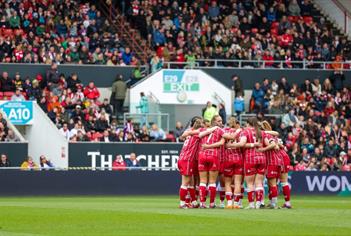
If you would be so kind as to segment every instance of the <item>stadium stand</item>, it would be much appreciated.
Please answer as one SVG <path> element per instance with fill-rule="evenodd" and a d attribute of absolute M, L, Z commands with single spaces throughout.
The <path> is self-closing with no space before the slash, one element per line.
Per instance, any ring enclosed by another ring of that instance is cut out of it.
<path fill-rule="evenodd" d="M 252 96 L 251 108 L 253 113 L 259 113 L 260 119 L 269 119 L 274 129 L 280 132 L 291 154 L 292 162 L 298 169 L 321 169 L 326 168 L 334 170 L 350 167 L 351 159 L 351 152 L 348 148 L 351 144 L 351 90 L 344 86 L 343 82 L 345 78 L 342 72 L 333 72 L 321 85 L 318 79 L 312 81 L 306 80 L 304 84 L 290 84 L 283 78 L 279 81 L 271 81 L 266 78 L 262 84 L 257 83 Z M 12 84 L 12 96 L 15 88 L 24 89 L 23 95 L 28 99 L 37 101 L 50 118 L 67 138 L 72 142 L 81 141 L 126 142 L 175 141 L 179 136 L 181 124 L 177 124 L 177 129 L 167 134 L 155 125 L 149 127 L 129 120 L 124 126 L 119 126 L 113 115 L 113 109 L 107 100 L 99 101 L 99 90 L 91 83 L 85 87 L 80 82 L 76 74 L 71 75 L 66 82 L 65 75 L 61 74 L 58 79 L 56 87 L 44 81 L 50 81 L 49 77 L 46 79 L 38 78 L 32 81 L 27 79 L 23 83 L 15 82 L 19 79 L 2 78 L 1 82 L 10 80 Z M 281 114 L 281 118 L 263 117 L 267 114 Z M 4 100 L 11 98 L 3 95 Z M 50 76 L 52 69 L 46 75 Z M 77 86 L 68 87 L 73 84 Z M 2 90 L 2 94 L 7 93 Z"/>
<path fill-rule="evenodd" d="M 264 62 L 266 67 L 275 67 L 296 68 L 303 67 L 301 61 L 308 60 L 308 68 L 320 68 L 322 64 L 314 62 L 321 61 L 336 61 L 336 63 L 328 65 L 328 69 L 341 67 L 339 62 L 350 60 L 351 47 L 349 42 L 313 5 L 312 1 L 305 0 L 255 1 L 236 0 L 216 1 L 168 1 L 134 0 L 132 1 L 125 1 L 124 12 L 133 27 L 137 28 L 142 36 L 146 39 L 149 47 L 156 51 L 158 59 L 166 62 L 191 63 L 199 59 L 234 60 L 260 60 Z M 221 61 L 217 66 L 235 66 L 235 63 Z M 212 61 L 202 61 L 199 65 L 206 66 L 213 65 Z M 283 66 L 272 61 L 284 61 Z M 254 63 L 247 63 L 246 66 L 259 66 Z M 152 65 L 158 64 L 153 61 Z"/>
<path fill-rule="evenodd" d="M 349 69 L 348 64 L 341 63 L 351 59 L 351 43 L 335 29 L 313 6 L 311 1 L 246 1 L 242 0 L 234 1 L 159 1 L 126 1 L 125 14 L 131 25 L 137 27 L 154 52 L 151 60 L 152 72 L 162 68 L 163 61 L 187 62 L 192 63 L 199 59 L 209 59 L 260 60 L 265 62 L 265 67 L 275 67 L 298 68 L 302 66 L 302 61 L 308 61 L 308 68 L 320 68 L 321 64 L 314 61 L 335 61 L 325 69 L 334 69 L 333 73 L 321 83 L 318 79 L 300 84 L 290 84 L 282 78 L 279 82 L 267 79 L 261 84 L 255 86 L 250 104 L 250 112 L 260 113 L 263 120 L 265 114 L 281 114 L 282 118 L 272 118 L 273 128 L 282 133 L 296 170 L 338 170 L 351 168 L 351 123 L 351 90 L 343 85 L 345 77 L 341 69 Z M 155 125 L 150 127 L 129 121 L 121 127 L 114 118 L 115 112 L 107 100 L 101 101 L 99 90 L 93 83 L 82 84 L 76 74 L 67 75 L 58 73 L 56 65 L 62 63 L 125 65 L 138 65 L 142 60 L 137 59 L 133 52 L 119 36 L 108 16 L 102 15 L 95 5 L 78 1 L 24 1 L 20 2 L 0 2 L 0 60 L 4 62 L 49 63 L 55 62 L 45 76 L 39 74 L 34 80 L 19 74 L 12 78 L 3 70 L 0 82 L 0 100 L 10 100 L 16 93 L 29 100 L 36 100 L 49 117 L 70 141 L 135 142 L 162 141 L 175 141 L 179 136 L 172 132 L 166 133 Z M 218 62 L 216 66 L 236 66 L 231 62 Z M 203 61 L 201 65 L 212 65 L 210 61 Z M 283 60 L 284 64 L 276 64 L 277 60 Z M 248 61 L 250 66 L 256 66 Z"/>
<path fill-rule="evenodd" d="M 134 65 L 138 64 L 138 60 L 133 54 L 128 47 L 124 47 L 124 43 L 109 22 L 94 5 L 84 1 L 26 1 L 0 1 L 0 61 L 7 63 L 42 63 L 51 64 L 51 62 L 77 64 L 96 64 L 119 65 Z"/>

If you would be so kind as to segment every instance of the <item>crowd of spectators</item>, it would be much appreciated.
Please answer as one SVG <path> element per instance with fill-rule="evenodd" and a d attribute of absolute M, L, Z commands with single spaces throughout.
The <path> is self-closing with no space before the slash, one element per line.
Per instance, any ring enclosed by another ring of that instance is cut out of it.
<path fill-rule="evenodd" d="M 333 26 L 329 26 L 325 18 L 318 13 L 310 0 L 249 1 L 243 0 L 208 1 L 204 0 L 181 0 L 177 1 L 161 0 L 131 0 L 126 2 L 127 7 L 125 7 L 128 18 L 139 30 L 156 52 L 150 62 L 153 70 L 162 67 L 162 62 L 171 61 L 193 63 L 197 59 L 225 59 L 248 60 L 260 60 L 265 62 L 265 67 L 278 67 L 282 65 L 273 63 L 273 59 L 284 61 L 283 68 L 302 67 L 302 63 L 294 63 L 291 61 L 307 61 L 307 67 L 318 68 L 322 66 L 313 62 L 320 61 L 336 61 L 329 67 L 336 68 L 341 67 L 340 61 L 351 60 L 351 46 L 346 37 L 334 34 Z M 227 62 L 218 62 L 218 66 L 235 66 L 235 63 Z M 250 63 L 244 63 L 243 66 L 260 66 Z M 203 66 L 212 64 L 209 62 L 202 62 Z"/>
<path fill-rule="evenodd" d="M 257 113 L 260 119 L 269 119 L 274 129 L 280 132 L 290 154 L 292 164 L 296 170 L 312 170 L 317 169 L 326 170 L 350 170 L 351 154 L 351 90 L 344 86 L 345 76 L 341 70 L 335 70 L 323 81 L 316 79 L 312 81 L 307 80 L 302 84 L 290 83 L 288 78 L 282 77 L 279 82 L 265 78 L 262 83 L 256 83 L 253 89 L 250 105 L 250 112 Z M 174 131 L 166 132 L 156 124 L 147 123 L 142 119 L 136 122 L 129 118 L 125 124 L 119 124 L 117 118 L 118 110 L 113 109 L 121 105 L 112 106 L 108 99 L 100 100 L 100 91 L 92 82 L 85 86 L 81 82 L 75 73 L 67 77 L 63 74 L 58 73 L 55 62 L 43 77 L 39 75 L 32 82 L 29 77 L 22 80 L 21 75 L 17 73 L 14 78 L 9 78 L 8 73 L 3 72 L 0 81 L 0 93 L 5 94 L 4 89 L 10 88 L 12 96 L 8 98 L 17 101 L 24 99 L 36 100 L 41 107 L 63 135 L 71 142 L 84 141 L 115 142 L 139 142 L 162 141 L 177 142 L 185 126 L 178 122 Z M 238 113 L 244 112 L 244 100 L 241 79 L 237 76 L 233 76 L 234 88 L 236 95 L 233 106 Z M 208 102 L 202 113 L 207 125 L 215 113 L 221 115 L 223 120 L 227 120 L 227 114 L 222 103 L 215 106 Z M 0 115 L 0 121 L 1 141 L 18 141 L 12 130 L 8 129 L 6 120 Z M 126 87 L 121 76 L 117 76 L 116 83 L 123 86 L 115 86 L 116 93 L 125 92 Z M 141 93 L 140 107 L 143 113 L 147 113 L 147 99 L 144 93 Z M 278 117 L 264 117 L 267 113 L 278 115 Z M 242 107 L 239 112 L 237 107 Z M 123 100 L 123 96 L 118 98 Z"/>
<path fill-rule="evenodd" d="M 128 47 L 125 47 L 116 30 L 99 10 L 96 6 L 86 1 L 79 1 L 63 0 L 65 1 L 42 0 L 36 1 L 24 0 L 22 1 L 14 0 L 12 1 L 0 1 L 0 62 L 31 63 L 43 63 L 50 64 L 53 62 L 60 64 L 64 63 L 87 64 L 128 65 L 136 65 L 140 62 L 134 55 Z"/>
<path fill-rule="evenodd" d="M 251 106 L 252 112 L 258 113 L 259 119 L 269 119 L 274 129 L 280 132 L 291 157 L 291 162 L 296 170 L 351 170 L 351 92 L 350 88 L 343 85 L 345 77 L 342 71 L 336 71 L 323 81 L 316 79 L 312 81 L 306 79 L 303 84 L 289 83 L 288 78 L 282 77 L 280 81 L 271 81 L 265 78 L 262 83 L 256 83 L 252 93 Z M 279 115 L 276 117 L 269 116 L 265 117 L 266 114 L 275 115 Z"/>
<path fill-rule="evenodd" d="M 28 77 L 23 79 L 19 73 L 16 73 L 15 78 L 11 78 L 8 73 L 4 71 L 0 79 L 0 99 L 16 101 L 35 100 L 52 121 L 58 128 L 61 134 L 72 142 L 83 141 L 120 142 L 134 142 L 138 141 L 142 142 L 157 141 L 175 141 L 175 137 L 172 133 L 168 134 L 155 124 L 147 122 L 144 116 L 140 122 L 136 124 L 129 120 L 124 124 L 120 124 L 121 118 L 124 112 L 124 102 L 126 94 L 127 86 L 121 75 L 117 75 L 116 80 L 112 86 L 112 90 L 111 99 L 101 99 L 101 95 L 99 90 L 92 81 L 87 85 L 83 85 L 81 81 L 75 73 L 68 76 L 59 72 L 56 63 L 52 63 L 51 67 L 47 72 L 45 76 L 38 74 L 34 80 Z M 0 131 L 3 136 L 1 136 L 3 141 L 7 140 L 11 141 L 14 139 L 12 130 L 6 128 L 6 120 L 0 117 Z M 140 103 L 138 106 L 142 115 L 148 113 L 148 100 L 144 93 L 141 93 Z"/>
<path fill-rule="evenodd" d="M 302 67 L 302 63 L 295 63 L 291 61 L 307 61 L 307 67 L 323 67 L 315 61 L 335 61 L 328 67 L 337 68 L 344 66 L 339 62 L 350 60 L 351 47 L 346 38 L 340 35 L 334 35 L 332 26 L 327 25 L 324 17 L 316 14 L 311 0 L 250 1 L 240 0 L 210 1 L 200 0 L 196 1 L 188 0 L 171 1 L 167 0 L 122 0 L 127 17 L 140 31 L 142 36 L 147 38 L 155 53 L 150 58 L 151 72 L 163 67 L 163 61 L 187 62 L 193 65 L 196 59 L 217 59 L 260 60 L 265 62 L 265 67 L 280 67 L 272 60 L 282 60 L 284 68 Z M 0 1 L 0 62 L 40 63 L 60 63 L 123 65 L 140 65 L 140 61 L 123 42 L 112 24 L 101 12 L 97 6 L 87 1 L 44 1 Z M 236 66 L 234 62 L 219 62 L 217 66 Z M 262 66 L 251 63 L 247 63 L 246 66 Z M 202 62 L 206 65 L 211 65 L 211 62 Z"/>

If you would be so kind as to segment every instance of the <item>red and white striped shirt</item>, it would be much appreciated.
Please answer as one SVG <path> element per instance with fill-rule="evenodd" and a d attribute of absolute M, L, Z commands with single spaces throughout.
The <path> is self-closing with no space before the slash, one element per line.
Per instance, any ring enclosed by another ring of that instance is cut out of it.
<path fill-rule="evenodd" d="M 256 151 L 256 148 L 244 148 L 244 162 L 247 164 L 264 164 L 266 163 L 266 159 L 264 153 Z M 258 140 L 256 136 L 256 132 L 254 128 L 249 127 L 242 131 L 240 136 L 242 137 L 246 137 L 247 141 L 247 143 L 256 143 Z"/>
<path fill-rule="evenodd" d="M 284 165 L 283 164 L 279 154 L 277 150 L 273 149 L 272 149 L 265 152 L 264 153 L 266 157 L 267 163 L 267 165 L 280 166 Z M 277 139 L 271 135 L 266 133 L 263 130 L 262 132 L 262 141 L 263 147 L 264 147 L 268 146 L 266 145 L 264 140 L 267 139 L 268 139 L 269 142 L 273 141 L 277 142 Z"/>
<path fill-rule="evenodd" d="M 200 145 L 200 139 L 198 135 L 194 135 L 192 136 L 188 136 L 184 142 L 179 158 L 179 160 L 186 160 L 192 162 L 198 159 L 197 157 L 198 155 Z"/>
<path fill-rule="evenodd" d="M 286 166 L 290 165 L 290 158 L 286 151 L 285 150 L 281 148 L 281 149 L 278 150 L 278 154 L 279 154 L 282 160 L 284 166 Z"/>
<path fill-rule="evenodd" d="M 221 140 L 222 136 L 223 136 L 224 132 L 221 128 L 217 128 L 217 129 L 208 135 L 201 138 L 201 145 L 206 144 L 213 144 Z M 201 153 L 207 156 L 214 156 L 218 158 L 221 158 L 221 147 L 217 147 L 219 148 L 215 148 L 205 149 L 207 150 L 200 149 L 200 152 L 198 153 Z M 203 129 L 199 131 L 201 132 L 207 129 Z"/>
<path fill-rule="evenodd" d="M 231 149 L 226 148 L 225 151 L 224 162 L 242 163 L 243 161 L 242 151 L 241 148 L 237 148 Z M 225 128 L 225 133 L 235 134 L 235 129 L 229 128 Z M 239 141 L 239 139 L 241 132 L 240 132 L 234 141 L 240 142 Z M 232 142 L 231 140 L 227 142 Z"/>

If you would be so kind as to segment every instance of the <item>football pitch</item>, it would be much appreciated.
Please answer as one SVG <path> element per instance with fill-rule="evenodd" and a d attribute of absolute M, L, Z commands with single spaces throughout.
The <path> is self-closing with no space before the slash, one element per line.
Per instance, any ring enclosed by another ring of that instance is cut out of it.
<path fill-rule="evenodd" d="M 0 232 L 1 236 L 68 235 L 76 236 L 85 235 L 200 235 L 324 235 L 350 235 L 351 229 L 351 197 L 309 197 L 301 196 L 292 198 L 294 209 L 290 210 L 236 210 L 214 209 L 177 209 L 178 201 L 177 196 L 151 196 L 145 197 L 141 196 L 132 197 L 5 197 L 0 198 Z"/>

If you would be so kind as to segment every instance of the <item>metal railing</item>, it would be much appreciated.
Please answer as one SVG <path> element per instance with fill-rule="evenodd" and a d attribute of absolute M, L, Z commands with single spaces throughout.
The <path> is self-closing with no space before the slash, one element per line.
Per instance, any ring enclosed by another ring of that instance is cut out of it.
<path fill-rule="evenodd" d="M 248 113 L 244 114 L 240 114 L 239 119 L 240 125 L 243 125 L 243 122 L 246 122 L 248 118 L 253 117 L 257 117 L 257 114 L 253 113 Z M 264 114 L 264 117 L 267 118 L 279 118 L 281 119 L 284 115 L 285 114 Z"/>
<path fill-rule="evenodd" d="M 140 124 L 146 123 L 148 125 L 151 123 L 155 123 L 165 131 L 169 132 L 170 122 L 169 113 L 124 113 L 124 124 L 126 123 L 128 118 L 132 118 L 134 122 L 138 120 Z M 163 121 L 162 123 L 162 117 L 165 117 L 166 121 L 164 122 L 166 123 L 165 125 Z"/>
<path fill-rule="evenodd" d="M 332 65 L 338 64 L 338 67 L 342 70 L 351 71 L 351 62 L 318 61 L 310 61 L 306 60 L 300 61 L 292 61 L 274 60 L 270 61 L 258 60 L 240 60 L 218 59 L 198 59 L 194 62 L 164 62 L 164 68 L 173 69 L 187 69 L 187 67 L 192 69 L 199 68 L 207 68 L 211 67 L 218 68 L 242 68 L 246 69 L 253 68 L 268 69 L 301 70 L 301 69 L 308 70 L 335 70 Z"/>

